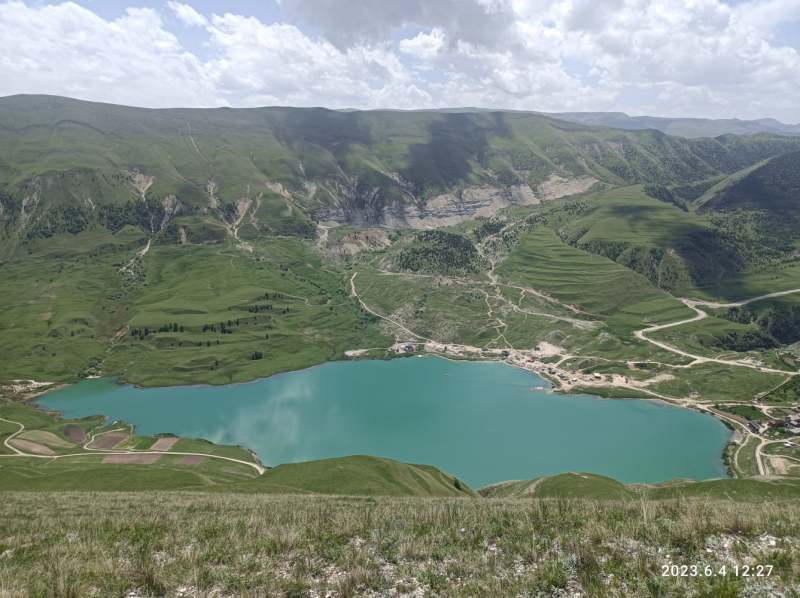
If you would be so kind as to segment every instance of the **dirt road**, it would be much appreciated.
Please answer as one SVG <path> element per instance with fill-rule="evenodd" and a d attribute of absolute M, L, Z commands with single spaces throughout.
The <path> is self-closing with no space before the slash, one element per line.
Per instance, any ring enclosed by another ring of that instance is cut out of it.
<path fill-rule="evenodd" d="M 738 302 L 724 304 L 688 299 L 679 299 L 698 314 L 695 317 L 673 323 L 650 327 L 633 332 L 636 337 L 669 351 L 693 359 L 695 363 L 711 362 L 755 369 L 757 365 L 736 361 L 718 359 L 695 355 L 678 349 L 665 343 L 648 338 L 645 334 L 698 321 L 708 317 L 708 314 L 697 307 L 699 305 L 718 308 L 740 306 L 761 300 L 800 292 L 800 288 L 788 291 L 778 292 L 749 299 Z M 760 371 L 792 376 L 796 376 L 799 372 L 790 372 L 769 368 L 761 367 Z"/>
<path fill-rule="evenodd" d="M 800 289 L 794 289 L 760 296 L 736 302 L 726 303 L 720 303 L 688 299 L 682 299 L 682 301 L 691 307 L 698 305 L 703 305 L 714 308 L 726 308 L 745 305 L 765 299 L 783 296 L 800 292 Z"/>
<path fill-rule="evenodd" d="M 0 458 L 11 458 L 18 457 L 55 459 L 67 457 L 72 457 L 96 455 L 122 455 L 126 454 L 135 455 L 142 455 L 151 454 L 162 455 L 166 453 L 159 451 L 138 451 L 124 450 L 111 452 L 92 449 L 87 446 L 98 436 L 111 432 L 124 430 L 124 428 L 113 430 L 103 433 L 92 435 L 85 444 L 81 448 L 93 452 L 81 453 L 76 453 L 60 455 L 41 455 L 26 453 L 19 450 L 8 442 L 25 429 L 24 424 L 14 421 L 0 418 L 1 421 L 18 425 L 20 429 L 9 436 L 4 442 L 5 446 L 15 452 L 15 454 L 9 455 L 0 455 Z M 250 466 L 260 475 L 266 471 L 266 468 L 258 464 L 228 457 L 198 453 L 178 452 L 174 452 L 170 451 L 169 454 L 196 456 L 206 457 L 225 460 Z"/>

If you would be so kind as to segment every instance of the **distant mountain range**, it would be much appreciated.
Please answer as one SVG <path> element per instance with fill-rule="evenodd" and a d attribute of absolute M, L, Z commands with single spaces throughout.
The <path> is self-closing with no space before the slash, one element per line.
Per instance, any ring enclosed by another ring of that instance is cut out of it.
<path fill-rule="evenodd" d="M 673 135 L 690 138 L 715 137 L 726 134 L 748 135 L 765 132 L 788 136 L 800 136 L 800 125 L 788 125 L 773 119 L 743 120 L 733 119 L 669 118 L 645 116 L 632 117 L 620 112 L 577 112 L 573 113 L 551 113 L 547 116 L 579 124 L 608 127 L 631 130 L 654 129 Z"/>
<path fill-rule="evenodd" d="M 651 116 L 630 116 L 621 112 L 573 112 L 553 113 L 533 111 L 500 110 L 480 108 L 467 107 L 463 108 L 448 108 L 432 110 L 441 113 L 482 113 L 497 112 L 541 115 L 587 126 L 602 126 L 627 130 L 637 130 L 654 129 L 672 135 L 690 138 L 715 137 L 726 134 L 747 135 L 761 133 L 770 133 L 787 136 L 800 136 L 800 124 L 790 125 L 768 118 L 753 120 L 655 117 Z"/>

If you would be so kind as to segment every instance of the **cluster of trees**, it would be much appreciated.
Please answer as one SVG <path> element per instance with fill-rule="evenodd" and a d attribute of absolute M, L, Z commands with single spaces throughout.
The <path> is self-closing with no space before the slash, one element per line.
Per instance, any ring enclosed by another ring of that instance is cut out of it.
<path fill-rule="evenodd" d="M 435 230 L 419 232 L 414 239 L 416 244 L 401 250 L 396 258 L 396 265 L 400 270 L 421 271 L 434 271 L 454 275 L 461 275 L 478 272 L 480 268 L 479 255 L 475 246 L 470 240 L 460 235 Z"/>
<path fill-rule="evenodd" d="M 256 351 L 250 356 L 249 360 L 259 360 L 263 359 L 263 355 L 260 351 Z"/>
<path fill-rule="evenodd" d="M 754 170 L 739 181 L 717 195 L 702 208 L 737 215 L 740 229 L 742 223 L 754 231 L 760 242 L 781 252 L 793 252 L 794 243 L 800 236 L 800 151 L 795 151 L 774 158 L 764 165 Z"/>
<path fill-rule="evenodd" d="M 102 362 L 101 359 L 95 359 L 91 361 L 77 372 L 77 377 L 82 379 L 91 376 L 99 375 L 101 373 L 99 367 Z"/>
<path fill-rule="evenodd" d="M 496 234 L 502 230 L 505 225 L 502 221 L 494 219 L 489 219 L 480 226 L 476 228 L 472 231 L 474 236 L 479 242 L 489 236 Z"/>
<path fill-rule="evenodd" d="M 261 311 L 265 311 L 274 309 L 272 305 L 265 305 L 261 306 L 257 305 L 255 306 L 249 306 L 247 307 L 247 311 L 251 313 L 258 313 Z"/>
<path fill-rule="evenodd" d="M 58 233 L 67 233 L 75 235 L 87 229 L 90 223 L 90 215 L 85 212 L 80 206 L 69 204 L 51 206 L 40 219 L 27 231 L 27 239 L 44 238 L 49 238 Z"/>
<path fill-rule="evenodd" d="M 767 311 L 759 316 L 746 307 L 735 306 L 726 310 L 718 310 L 714 315 L 727 320 L 743 324 L 756 324 L 761 328 L 756 332 L 749 331 L 736 334 L 731 333 L 717 338 L 716 345 L 735 350 L 745 351 L 758 348 L 772 348 L 784 344 L 791 344 L 800 341 L 800 306 L 780 306 Z M 735 349 L 735 346 L 750 347 L 742 349 Z"/>
<path fill-rule="evenodd" d="M 696 183 L 680 185 L 675 185 L 670 189 L 673 195 L 678 197 L 688 202 L 692 202 L 700 197 L 714 186 L 719 183 L 722 177 L 715 177 L 710 179 Z"/>
<path fill-rule="evenodd" d="M 115 234 L 126 225 L 131 225 L 152 233 L 156 233 L 165 216 L 165 210 L 160 200 L 152 197 L 145 200 L 130 200 L 121 205 L 115 204 L 107 204 L 100 207 L 99 212 L 99 222 Z"/>
<path fill-rule="evenodd" d="M 791 344 L 800 341 L 800 306 L 786 307 L 788 306 L 779 306 L 764 314 L 758 321 L 762 327 L 783 344 Z"/>
<path fill-rule="evenodd" d="M 764 401 L 785 402 L 790 402 L 795 403 L 800 401 L 800 377 L 796 376 L 790 378 L 787 382 L 773 391 L 763 399 Z"/>
<path fill-rule="evenodd" d="M 163 245 L 180 244 L 181 242 L 180 227 L 175 224 L 169 224 L 168 226 L 164 227 L 154 239 L 153 242 L 157 245 Z"/>
<path fill-rule="evenodd" d="M 239 319 L 234 320 L 228 320 L 227 324 L 224 322 L 220 322 L 219 326 L 221 334 L 232 334 L 233 331 L 229 328 L 235 325 L 238 326 L 239 324 Z M 203 332 L 209 331 L 213 332 L 217 332 L 216 325 L 212 324 L 204 324 L 202 331 Z"/>
<path fill-rule="evenodd" d="M 175 323 L 167 323 L 158 328 L 157 332 L 166 333 L 171 333 L 184 332 L 184 327 Z M 137 337 L 142 340 L 149 335 L 151 331 L 148 326 L 141 329 L 135 328 L 130 331 L 130 336 Z"/>
<path fill-rule="evenodd" d="M 683 201 L 678 198 L 665 186 L 657 184 L 648 184 L 643 187 L 643 192 L 647 195 L 665 203 L 673 204 L 684 211 L 688 211 L 688 208 Z"/>
<path fill-rule="evenodd" d="M 742 324 L 750 324 L 756 321 L 757 317 L 750 309 L 745 306 L 733 306 L 735 307 L 718 309 L 714 314 L 715 317 Z"/>
<path fill-rule="evenodd" d="M 0 206 L 2 206 L 2 212 L 4 217 L 9 218 L 16 218 L 21 210 L 22 202 L 20 198 L 8 192 L 4 186 L 0 190 Z"/>
<path fill-rule="evenodd" d="M 714 345 L 722 349 L 740 352 L 745 352 L 760 349 L 768 349 L 778 347 L 779 344 L 774 337 L 764 330 L 758 329 L 754 330 L 738 331 L 716 336 L 714 340 Z"/>
<path fill-rule="evenodd" d="M 184 330 L 183 326 L 179 326 L 176 322 L 171 324 L 166 324 L 160 327 L 158 331 L 161 332 L 183 332 Z"/>
<path fill-rule="evenodd" d="M 762 349 L 769 349 L 778 347 L 779 343 L 770 335 L 762 330 L 750 330 L 744 331 L 731 332 L 714 338 L 714 345 L 722 349 L 739 352 L 744 352 Z"/>

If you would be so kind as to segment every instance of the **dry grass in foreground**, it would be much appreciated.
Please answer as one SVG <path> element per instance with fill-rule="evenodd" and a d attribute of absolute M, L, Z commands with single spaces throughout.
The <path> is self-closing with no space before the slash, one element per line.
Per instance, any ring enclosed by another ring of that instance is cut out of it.
<path fill-rule="evenodd" d="M 656 598 L 670 596 L 800 596 L 800 506 L 799 502 L 734 503 L 693 500 L 625 502 L 576 500 L 503 500 L 359 498 L 168 493 L 3 493 L 0 505 L 0 593 L 1 597 L 158 596 L 267 596 L 298 597 L 407 596 L 510 597 L 519 596 L 639 596 Z M 710 566 L 715 572 L 725 565 L 730 574 L 734 565 L 773 565 L 771 577 L 662 577 L 662 564 Z"/>

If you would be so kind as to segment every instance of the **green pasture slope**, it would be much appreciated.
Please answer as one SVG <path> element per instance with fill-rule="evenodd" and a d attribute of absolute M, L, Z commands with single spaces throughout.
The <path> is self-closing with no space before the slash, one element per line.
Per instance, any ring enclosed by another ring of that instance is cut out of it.
<path fill-rule="evenodd" d="M 477 497 L 476 493 L 464 483 L 432 466 L 406 464 L 388 459 L 366 456 L 347 457 L 302 463 L 280 465 L 268 471 L 257 479 L 232 485 L 215 487 L 209 490 L 224 492 L 280 493 L 284 488 L 297 492 L 342 495 L 385 496 Z"/>
<path fill-rule="evenodd" d="M 222 463 L 208 459 L 200 466 L 183 466 L 177 464 L 181 456 L 165 454 L 156 463 L 147 465 L 123 464 L 102 464 L 103 455 L 95 455 L 57 459 L 52 462 L 40 459 L 0 459 L 0 486 L 6 491 L 118 491 L 137 492 L 211 488 L 217 484 L 237 483 L 251 475 L 251 468 L 242 465 Z"/>
<path fill-rule="evenodd" d="M 261 240 L 258 254 L 237 250 L 234 244 L 153 246 L 145 256 L 139 277 L 143 283 L 129 292 L 124 287 L 128 275 L 117 272 L 130 260 L 134 252 L 97 249 L 83 233 L 73 238 L 57 239 L 71 242 L 59 260 L 43 253 L 22 262 L 4 264 L 0 273 L 6 283 L 0 287 L 1 302 L 10 307 L 0 315 L 0 333 L 3 339 L 3 377 L 72 382 L 78 376 L 94 373 L 101 362 L 104 373 L 123 375 L 127 381 L 146 386 L 198 383 L 222 384 L 246 381 L 280 372 L 299 369 L 342 356 L 345 349 L 385 345 L 392 342 L 370 323 L 370 318 L 347 293 L 345 274 L 330 274 L 316 253 L 298 240 Z M 256 352 L 263 358 L 251 359 Z"/>

